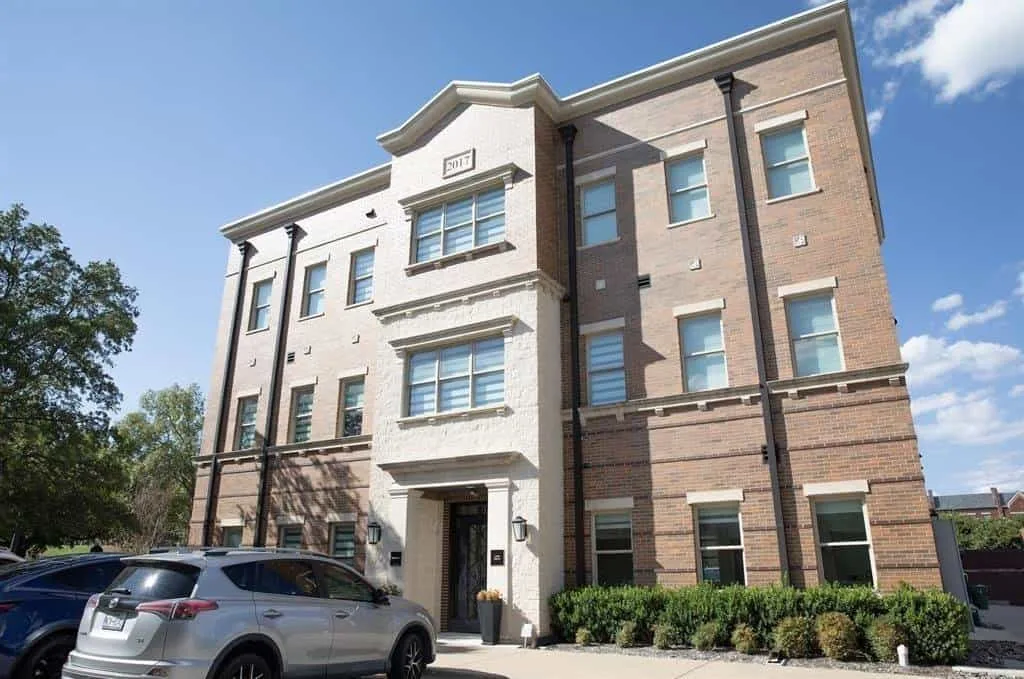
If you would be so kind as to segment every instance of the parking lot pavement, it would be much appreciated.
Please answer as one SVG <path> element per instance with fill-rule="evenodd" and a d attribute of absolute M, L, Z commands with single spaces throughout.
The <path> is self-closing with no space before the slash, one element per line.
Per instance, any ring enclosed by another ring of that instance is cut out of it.
<path fill-rule="evenodd" d="M 1013 641 L 1019 643 L 1024 643 L 1024 606 L 1014 606 L 1002 604 L 992 604 L 989 609 L 980 611 L 981 618 L 986 624 L 998 624 L 1002 629 L 997 629 L 977 627 L 971 635 L 972 639 L 981 640 L 1004 641 Z"/>

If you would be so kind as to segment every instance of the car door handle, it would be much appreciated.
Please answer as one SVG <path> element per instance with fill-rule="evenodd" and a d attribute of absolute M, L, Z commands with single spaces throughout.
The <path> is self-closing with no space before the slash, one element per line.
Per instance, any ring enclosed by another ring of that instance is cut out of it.
<path fill-rule="evenodd" d="M 343 619 L 349 617 L 351 612 L 343 610 L 338 610 L 340 611 L 336 611 L 335 616 L 337 618 Z"/>
<path fill-rule="evenodd" d="M 274 609 L 269 609 L 263 612 L 263 616 L 267 618 L 277 618 L 282 616 L 281 612 Z"/>

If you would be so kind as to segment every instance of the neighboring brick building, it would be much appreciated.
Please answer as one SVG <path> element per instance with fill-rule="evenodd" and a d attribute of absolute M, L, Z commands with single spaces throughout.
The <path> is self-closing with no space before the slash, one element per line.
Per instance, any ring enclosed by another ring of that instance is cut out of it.
<path fill-rule="evenodd" d="M 1024 489 L 1013 492 L 1001 492 L 993 486 L 988 493 L 958 494 L 937 496 L 928 491 L 930 507 L 937 512 L 948 512 L 983 517 L 999 518 L 1015 515 L 1024 515 Z"/>
<path fill-rule="evenodd" d="M 527 620 L 548 633 L 547 596 L 574 582 L 813 584 L 823 581 L 939 585 L 934 538 L 880 248 L 883 232 L 849 14 L 845 3 L 833 3 L 563 98 L 537 75 L 509 84 L 453 82 L 398 128 L 378 137 L 392 161 L 227 225 L 220 231 L 236 245 L 230 252 L 192 523 L 192 542 L 297 545 L 333 552 L 427 605 L 448 629 L 473 628 L 475 589 L 498 588 L 506 597 L 504 633 L 514 637 Z M 573 307 L 579 311 L 579 439 L 573 435 Z M 526 523 L 526 540 L 514 540 L 516 517 Z M 576 259 L 576 297 L 571 296 L 570 259 Z"/>

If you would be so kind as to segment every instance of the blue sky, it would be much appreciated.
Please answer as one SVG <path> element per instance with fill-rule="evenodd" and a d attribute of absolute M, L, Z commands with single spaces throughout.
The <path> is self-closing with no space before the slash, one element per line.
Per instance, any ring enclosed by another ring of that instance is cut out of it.
<path fill-rule="evenodd" d="M 595 0 L 564 2 L 352 2 L 8 0 L 0 10 L 0 205 L 23 201 L 34 219 L 58 225 L 77 258 L 116 260 L 128 282 L 139 288 L 142 314 L 134 351 L 118 360 L 115 373 L 130 408 L 144 390 L 176 382 L 207 384 L 228 243 L 217 234 L 219 224 L 387 160 L 374 137 L 400 123 L 451 79 L 510 81 L 539 70 L 562 96 L 805 9 L 809 0 L 627 2 Z M 940 491 L 1024 485 L 1024 215 L 1017 159 L 1024 156 L 1024 77 L 1024 3 L 1014 0 L 853 0 L 863 76 L 874 129 L 873 145 L 888 236 L 884 249 L 905 357 L 912 361 L 911 385 L 929 486 Z"/>

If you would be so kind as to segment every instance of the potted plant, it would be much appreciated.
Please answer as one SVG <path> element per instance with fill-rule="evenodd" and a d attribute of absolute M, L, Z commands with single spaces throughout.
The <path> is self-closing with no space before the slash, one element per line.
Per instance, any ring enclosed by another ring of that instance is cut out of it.
<path fill-rule="evenodd" d="M 477 612 L 480 625 L 482 641 L 486 644 L 497 644 L 500 638 L 500 632 L 502 608 L 502 600 L 501 593 L 497 590 L 481 590 L 477 595 Z"/>

